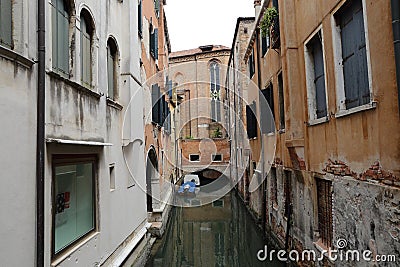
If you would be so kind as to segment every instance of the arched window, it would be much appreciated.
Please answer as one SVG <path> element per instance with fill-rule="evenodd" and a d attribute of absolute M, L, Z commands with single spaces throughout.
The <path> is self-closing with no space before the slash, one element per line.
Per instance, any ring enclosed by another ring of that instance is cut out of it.
<path fill-rule="evenodd" d="M 107 96 L 111 99 L 115 100 L 117 97 L 117 46 L 115 42 L 112 38 L 109 38 L 107 42 L 107 68 L 108 90 L 108 94 Z"/>
<path fill-rule="evenodd" d="M 86 86 L 90 87 L 92 83 L 92 50 L 93 30 L 94 32 L 93 26 L 90 15 L 87 10 L 82 10 L 80 18 L 81 42 L 81 76 L 82 84 Z"/>
<path fill-rule="evenodd" d="M 51 0 L 52 10 L 52 64 L 53 70 L 65 75 L 69 74 L 69 31 L 70 11 L 66 1 L 62 0 Z"/>
<path fill-rule="evenodd" d="M 220 66 L 218 62 L 214 61 L 210 64 L 209 70 L 210 68 L 210 84 L 211 106 L 211 117 L 213 121 L 221 121 L 220 99 Z"/>
<path fill-rule="evenodd" d="M 12 47 L 12 1 L 10 0 L 0 0 L 0 45 L 2 45 L 6 46 L 10 48 Z"/>

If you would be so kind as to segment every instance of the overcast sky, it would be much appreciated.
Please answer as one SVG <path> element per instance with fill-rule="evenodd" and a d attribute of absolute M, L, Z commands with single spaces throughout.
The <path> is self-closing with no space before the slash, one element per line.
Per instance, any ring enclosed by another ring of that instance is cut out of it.
<path fill-rule="evenodd" d="M 254 13 L 253 0 L 167 0 L 167 5 L 165 6 L 168 28 L 172 47 L 172 51 L 177 51 L 195 48 L 201 45 L 207 45 L 211 44 L 220 45 L 231 47 L 236 23 L 238 17 L 253 17 Z"/>

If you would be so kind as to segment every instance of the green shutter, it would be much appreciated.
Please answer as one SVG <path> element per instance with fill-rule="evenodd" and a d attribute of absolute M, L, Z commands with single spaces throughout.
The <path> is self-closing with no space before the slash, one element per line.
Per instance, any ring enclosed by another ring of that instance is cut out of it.
<path fill-rule="evenodd" d="M 155 59 L 158 59 L 158 29 L 156 29 L 158 28 L 154 29 L 154 55 Z"/>
<path fill-rule="evenodd" d="M 107 70 L 108 88 L 108 97 L 112 99 L 114 99 L 114 81 L 115 83 L 114 76 L 114 59 L 111 52 L 111 49 L 108 45 L 107 50 Z"/>
<path fill-rule="evenodd" d="M 58 67 L 58 49 L 57 45 L 58 45 L 57 39 L 58 37 L 57 22 L 57 18 L 58 14 L 54 1 L 52 1 L 52 65 L 53 69 L 57 69 Z"/>
<path fill-rule="evenodd" d="M 150 49 L 150 53 L 154 56 L 154 33 L 152 31 L 153 27 L 151 25 L 149 29 L 150 36 L 149 45 Z"/>
<path fill-rule="evenodd" d="M 142 17 L 142 0 L 139 1 L 138 10 L 138 30 L 140 35 L 142 35 L 143 26 Z"/>
<path fill-rule="evenodd" d="M 87 25 L 85 20 L 82 16 L 81 21 L 81 67 L 82 83 L 86 85 L 86 86 L 90 86 L 91 84 L 91 37 L 89 33 L 88 32 Z"/>
<path fill-rule="evenodd" d="M 52 20 L 53 32 L 53 42 L 52 40 L 53 48 L 53 65 L 55 69 L 64 73 L 68 75 L 69 65 L 69 46 L 68 48 L 69 40 L 69 16 L 65 6 L 64 1 L 58 0 L 55 3 L 54 11 Z"/>
<path fill-rule="evenodd" d="M 160 1 L 159 0 L 155 0 L 155 12 L 157 17 L 159 17 L 160 11 Z"/>
<path fill-rule="evenodd" d="M 12 7 L 11 0 L 0 0 L 0 44 L 6 46 L 10 48 L 12 47 Z"/>

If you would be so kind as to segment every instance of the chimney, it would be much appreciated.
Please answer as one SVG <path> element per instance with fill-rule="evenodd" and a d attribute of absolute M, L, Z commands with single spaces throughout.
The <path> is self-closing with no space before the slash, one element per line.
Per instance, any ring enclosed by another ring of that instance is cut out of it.
<path fill-rule="evenodd" d="M 261 7 L 261 0 L 254 0 L 255 16 L 256 20 L 257 19 L 260 13 Z"/>

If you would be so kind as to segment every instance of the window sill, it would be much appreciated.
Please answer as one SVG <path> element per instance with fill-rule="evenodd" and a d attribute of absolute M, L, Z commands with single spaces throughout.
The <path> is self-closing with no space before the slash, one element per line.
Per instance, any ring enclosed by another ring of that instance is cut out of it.
<path fill-rule="evenodd" d="M 373 101 L 369 103 L 364 105 L 353 108 L 346 110 L 340 110 L 335 114 L 335 118 L 338 118 L 353 114 L 359 112 L 374 109 L 377 107 L 377 102 L 375 101 Z"/>
<path fill-rule="evenodd" d="M 47 73 L 49 76 L 53 78 L 61 81 L 64 82 L 74 88 L 83 93 L 94 97 L 98 99 L 100 99 L 102 95 L 86 87 L 60 75 L 60 74 L 55 72 L 51 70 L 47 71 Z"/>
<path fill-rule="evenodd" d="M 324 117 L 316 119 L 310 120 L 307 124 L 307 126 L 312 126 L 322 124 L 328 122 L 329 122 L 329 117 L 327 116 L 325 117 Z"/>
<path fill-rule="evenodd" d="M 54 259 L 51 263 L 51 266 L 57 266 L 82 247 L 87 243 L 98 236 L 101 233 L 99 232 L 94 232 L 90 234 L 80 242 L 68 249 L 59 256 Z"/>
<path fill-rule="evenodd" d="M 15 51 L 8 48 L 0 45 L 0 57 L 2 57 L 12 61 L 15 62 L 19 63 L 19 64 L 28 69 L 32 68 L 33 64 L 35 64 L 35 62 L 16 52 Z"/>
<path fill-rule="evenodd" d="M 106 99 L 107 105 L 118 110 L 122 110 L 123 108 L 123 106 L 116 101 L 108 97 Z"/>

